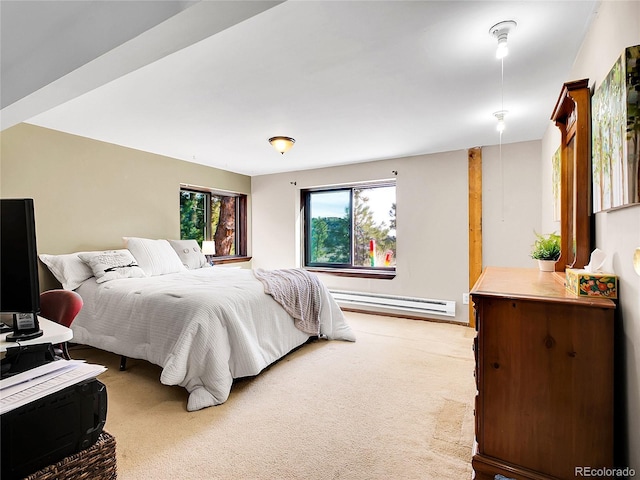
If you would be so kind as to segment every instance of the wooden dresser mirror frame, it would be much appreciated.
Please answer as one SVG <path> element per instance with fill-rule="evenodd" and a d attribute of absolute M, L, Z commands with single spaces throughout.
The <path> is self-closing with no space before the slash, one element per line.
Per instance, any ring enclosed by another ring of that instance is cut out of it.
<path fill-rule="evenodd" d="M 554 268 L 559 272 L 564 272 L 566 268 L 581 268 L 588 264 L 592 249 L 593 227 L 591 212 L 591 135 L 590 92 L 587 79 L 564 83 L 551 119 L 561 131 L 560 213 L 561 231 L 561 255 Z"/>

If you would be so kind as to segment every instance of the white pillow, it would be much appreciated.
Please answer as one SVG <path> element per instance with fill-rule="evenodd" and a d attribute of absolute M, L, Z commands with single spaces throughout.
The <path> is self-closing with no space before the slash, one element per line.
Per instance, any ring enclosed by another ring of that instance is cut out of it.
<path fill-rule="evenodd" d="M 96 279 L 96 283 L 102 283 L 110 280 L 126 278 L 142 278 L 146 276 L 144 271 L 139 267 L 130 251 L 126 249 L 115 250 L 98 252 L 81 253 L 77 256 L 90 267 Z"/>
<path fill-rule="evenodd" d="M 134 237 L 123 237 L 125 245 L 135 258 L 139 265 L 148 276 L 154 276 L 187 271 L 176 252 L 171 246 L 167 240 L 162 239 L 156 240 Z"/>
<path fill-rule="evenodd" d="M 204 267 L 207 263 L 206 257 L 202 252 L 200 247 L 196 240 L 168 240 L 172 248 L 175 250 L 184 266 L 188 269 L 196 269 Z"/>
<path fill-rule="evenodd" d="M 93 276 L 92 269 L 77 256 L 81 253 L 89 253 L 87 252 L 77 252 L 75 253 L 58 255 L 42 254 L 39 255 L 40 260 L 46 265 L 55 277 L 61 284 L 64 289 L 69 290 L 74 290 L 79 287 L 82 283 Z"/>

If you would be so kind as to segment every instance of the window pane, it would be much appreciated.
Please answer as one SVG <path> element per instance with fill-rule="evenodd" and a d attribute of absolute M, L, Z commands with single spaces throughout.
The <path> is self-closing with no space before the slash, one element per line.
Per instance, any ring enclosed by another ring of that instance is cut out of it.
<path fill-rule="evenodd" d="M 396 261 L 396 205 L 395 186 L 384 186 L 386 187 L 358 188 L 353 188 L 354 202 L 354 265 L 370 267 L 395 267 Z"/>
<path fill-rule="evenodd" d="M 206 209 L 205 204 L 207 195 L 204 193 L 181 190 L 180 195 L 180 233 L 181 239 L 196 239 L 201 245 L 206 235 Z"/>
<path fill-rule="evenodd" d="M 308 254 L 308 263 L 313 264 L 351 264 L 351 227 L 350 223 L 351 213 L 351 197 L 350 190 L 337 190 L 325 192 L 313 192 L 309 194 L 309 215 L 310 221 L 309 225 L 308 240 L 309 249 Z"/>
<path fill-rule="evenodd" d="M 216 245 L 216 256 L 228 256 L 236 254 L 236 197 L 232 196 L 215 195 L 211 195 L 211 227 Z"/>

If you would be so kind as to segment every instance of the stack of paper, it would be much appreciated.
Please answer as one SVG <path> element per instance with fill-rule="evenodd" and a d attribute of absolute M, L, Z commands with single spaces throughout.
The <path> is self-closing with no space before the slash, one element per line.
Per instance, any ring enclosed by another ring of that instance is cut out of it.
<path fill-rule="evenodd" d="M 93 378 L 107 370 L 102 365 L 88 364 L 81 360 L 64 360 L 60 359 L 1 380 L 0 381 L 0 415 L 7 412 L 87 379 Z"/>

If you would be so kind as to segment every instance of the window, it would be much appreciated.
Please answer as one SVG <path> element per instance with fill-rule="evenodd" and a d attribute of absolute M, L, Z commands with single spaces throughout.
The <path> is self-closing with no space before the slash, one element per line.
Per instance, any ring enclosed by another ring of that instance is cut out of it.
<path fill-rule="evenodd" d="M 201 246 L 203 240 L 213 240 L 215 244 L 215 257 L 245 257 L 247 253 L 246 230 L 246 195 L 210 190 L 181 187 L 180 194 L 180 233 L 181 239 L 196 239 Z"/>
<path fill-rule="evenodd" d="M 395 181 L 382 183 L 308 190 L 303 191 L 304 223 L 305 266 L 310 267 L 380 271 L 394 271 L 396 263 L 396 193 Z"/>

